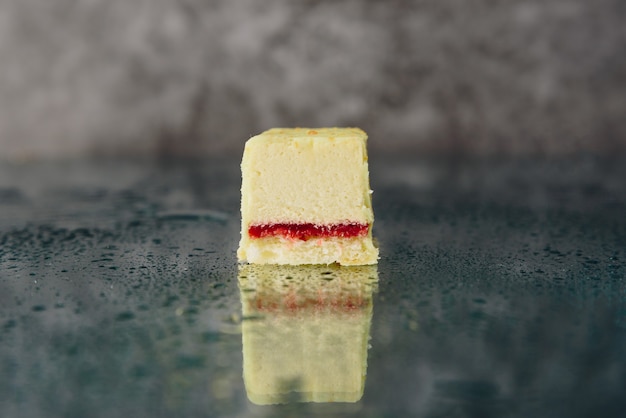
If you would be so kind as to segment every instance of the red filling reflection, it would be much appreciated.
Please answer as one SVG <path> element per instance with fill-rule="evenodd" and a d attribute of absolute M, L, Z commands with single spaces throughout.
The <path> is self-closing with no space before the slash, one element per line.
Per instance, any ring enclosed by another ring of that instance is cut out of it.
<path fill-rule="evenodd" d="M 347 223 L 324 225 L 319 225 L 311 223 L 277 223 L 275 224 L 269 224 L 251 225 L 248 229 L 248 233 L 251 238 L 280 237 L 303 240 L 307 240 L 313 238 L 327 238 L 334 237 L 345 238 L 362 237 L 368 235 L 368 225 L 359 223 Z"/>
<path fill-rule="evenodd" d="M 369 299 L 358 293 L 352 294 L 344 294 L 330 295 L 320 294 L 316 297 L 297 295 L 291 292 L 281 297 L 277 295 L 260 295 L 250 302 L 251 306 L 258 311 L 263 312 L 289 312 L 294 313 L 305 310 L 320 311 L 327 310 L 341 312 L 356 312 L 367 307 Z"/>

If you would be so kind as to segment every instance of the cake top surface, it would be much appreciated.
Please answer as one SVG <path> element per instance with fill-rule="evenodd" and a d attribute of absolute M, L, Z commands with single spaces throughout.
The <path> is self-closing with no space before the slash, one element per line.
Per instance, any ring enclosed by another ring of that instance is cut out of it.
<path fill-rule="evenodd" d="M 289 143 L 312 144 L 320 142 L 336 142 L 351 141 L 359 143 L 365 148 L 367 140 L 367 134 L 359 128 L 323 127 L 325 128 L 273 128 L 265 131 L 249 139 L 246 144 L 246 148 L 260 142 L 264 144 L 285 144 Z"/>
<path fill-rule="evenodd" d="M 356 137 L 361 139 L 366 140 L 367 134 L 359 128 L 350 127 L 344 128 L 336 127 L 310 128 L 300 127 L 298 128 L 273 128 L 265 131 L 257 136 L 266 137 L 270 136 L 279 140 L 290 140 L 298 138 L 352 138 Z"/>

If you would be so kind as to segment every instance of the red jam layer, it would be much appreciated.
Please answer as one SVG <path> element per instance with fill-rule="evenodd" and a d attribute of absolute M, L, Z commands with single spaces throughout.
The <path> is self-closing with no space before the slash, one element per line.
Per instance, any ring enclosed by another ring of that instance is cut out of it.
<path fill-rule="evenodd" d="M 316 238 L 332 238 L 330 237 L 344 238 L 365 237 L 368 233 L 369 225 L 358 223 L 347 223 L 323 225 L 319 225 L 311 223 L 277 223 L 275 224 L 269 224 L 251 225 L 248 229 L 248 235 L 252 238 L 281 237 L 291 239 L 306 240 Z"/>

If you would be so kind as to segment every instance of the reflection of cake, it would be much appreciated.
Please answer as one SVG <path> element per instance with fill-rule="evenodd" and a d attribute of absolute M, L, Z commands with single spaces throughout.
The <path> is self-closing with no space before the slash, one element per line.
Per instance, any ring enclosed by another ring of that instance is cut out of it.
<path fill-rule="evenodd" d="M 372 312 L 372 294 L 377 284 L 376 266 L 343 267 L 339 266 L 279 266 L 241 265 L 239 275 L 243 315 L 242 329 L 244 377 L 248 398 L 256 404 L 284 403 L 289 401 L 312 402 L 357 402 L 363 394 L 367 363 L 367 349 Z"/>
<path fill-rule="evenodd" d="M 379 250 L 373 246 L 371 230 L 373 221 L 366 147 L 367 134 L 357 128 L 326 128 L 316 129 L 294 128 L 290 129 L 272 129 L 250 139 L 246 144 L 241 166 L 242 170 L 242 235 L 238 252 L 238 260 L 261 264 L 322 264 L 339 263 L 345 265 L 376 264 Z"/>

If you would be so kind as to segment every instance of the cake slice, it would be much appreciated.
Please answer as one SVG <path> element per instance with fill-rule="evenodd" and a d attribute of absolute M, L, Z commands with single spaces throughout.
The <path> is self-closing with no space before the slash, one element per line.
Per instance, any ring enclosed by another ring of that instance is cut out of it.
<path fill-rule="evenodd" d="M 242 306 L 242 328 L 243 374 L 247 395 L 251 402 L 261 405 L 294 402 L 358 402 L 363 394 L 366 380 L 368 347 L 373 309 L 373 294 L 377 289 L 377 266 L 288 266 L 243 264 L 239 266 L 239 283 Z"/>
<path fill-rule="evenodd" d="M 366 143 L 367 135 L 359 128 L 275 128 L 249 139 L 246 143 L 241 166 L 242 170 L 241 205 L 242 225 L 238 259 L 243 262 L 263 264 L 321 264 L 364 265 L 377 263 L 378 251 L 372 240 L 372 224 L 374 219 L 371 201 Z"/>

